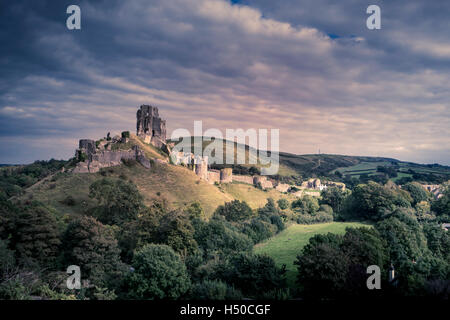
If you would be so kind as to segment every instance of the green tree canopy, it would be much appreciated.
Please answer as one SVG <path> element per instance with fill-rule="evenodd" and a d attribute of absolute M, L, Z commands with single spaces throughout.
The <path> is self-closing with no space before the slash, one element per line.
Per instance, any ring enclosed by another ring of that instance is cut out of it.
<path fill-rule="evenodd" d="M 66 267 L 70 265 L 76 265 L 80 267 L 81 271 L 81 275 L 83 279 L 89 279 L 91 283 L 100 287 L 104 287 L 111 283 L 117 286 L 118 277 L 122 275 L 124 267 L 120 259 L 120 250 L 112 228 L 101 223 L 94 218 L 87 216 L 79 216 L 70 222 L 63 236 L 63 241 L 64 257 L 63 262 Z"/>
<path fill-rule="evenodd" d="M 241 290 L 243 294 L 256 298 L 261 296 L 266 292 L 286 288 L 285 275 L 285 266 L 281 268 L 277 267 L 273 259 L 265 255 L 259 255 L 248 253 L 239 253 L 231 256 L 224 265 L 219 266 L 218 274 L 221 279 Z"/>
<path fill-rule="evenodd" d="M 169 246 L 165 245 L 147 244 L 136 252 L 132 264 L 134 271 L 127 276 L 124 283 L 128 298 L 135 299 L 175 299 L 179 298 L 187 292 L 191 285 L 189 277 L 185 265 L 178 255 Z"/>
<path fill-rule="evenodd" d="M 333 210 L 333 211 L 337 213 L 341 211 L 343 207 L 345 199 L 349 194 L 348 190 L 343 191 L 337 187 L 329 187 L 331 188 L 324 189 L 321 193 L 320 205 L 321 204 L 326 204 L 330 206 Z"/>
<path fill-rule="evenodd" d="M 282 198 L 277 201 L 278 206 L 281 210 L 285 210 L 285 209 L 289 208 L 289 201 L 287 199 L 283 198 Z"/>
<path fill-rule="evenodd" d="M 158 242 L 166 244 L 173 248 L 177 252 L 184 256 L 188 253 L 191 253 L 197 249 L 197 243 L 194 238 L 194 227 L 193 227 L 189 216 L 182 210 L 174 210 L 162 217 L 160 221 L 160 225 L 158 229 Z"/>
<path fill-rule="evenodd" d="M 411 199 L 409 195 L 405 192 L 400 190 L 394 186 L 390 187 L 381 185 L 370 180 L 367 184 L 361 184 L 356 186 L 351 195 L 347 198 L 348 200 L 346 208 L 343 214 L 344 218 L 351 219 L 359 219 L 377 221 L 381 220 L 398 207 L 410 207 Z"/>
<path fill-rule="evenodd" d="M 409 182 L 401 188 L 407 191 L 408 191 L 413 201 L 412 204 L 414 206 L 422 201 L 425 201 L 429 199 L 429 194 L 419 183 L 415 182 Z"/>
<path fill-rule="evenodd" d="M 18 214 L 15 220 L 15 226 L 14 235 L 11 240 L 20 260 L 24 262 L 26 261 L 32 263 L 36 261 L 48 267 L 54 263 L 59 252 L 60 243 L 60 231 L 54 214 L 41 204 L 37 202 L 21 205 L 18 209 Z"/>
<path fill-rule="evenodd" d="M 253 213 L 252 210 L 245 201 L 234 200 L 226 203 L 220 206 L 216 209 L 215 213 L 223 216 L 229 221 L 236 221 L 245 220 L 252 216 Z"/>
<path fill-rule="evenodd" d="M 204 250 L 206 254 L 225 253 L 227 254 L 238 251 L 250 251 L 253 246 L 253 242 L 249 238 L 230 223 L 220 216 L 215 216 L 208 222 L 199 220 L 195 220 L 194 223 L 195 230 L 194 237 L 200 247 Z"/>
<path fill-rule="evenodd" d="M 313 215 L 319 210 L 319 203 L 317 198 L 307 195 L 304 196 L 294 201 L 291 204 L 292 209 L 302 214 L 306 214 Z"/>
<path fill-rule="evenodd" d="M 450 184 L 446 184 L 442 186 L 442 196 L 438 199 L 432 203 L 432 207 L 431 207 L 434 212 L 436 212 L 436 215 L 440 216 L 445 219 L 441 220 L 444 222 L 449 222 L 450 220 Z"/>
<path fill-rule="evenodd" d="M 141 210 L 144 206 L 142 197 L 136 187 L 133 183 L 124 181 L 121 179 L 104 178 L 91 184 L 89 190 L 89 196 L 97 200 L 99 205 L 95 211 L 98 218 L 102 223 L 109 224 L 115 224 L 119 225 L 129 220 L 136 218 Z"/>

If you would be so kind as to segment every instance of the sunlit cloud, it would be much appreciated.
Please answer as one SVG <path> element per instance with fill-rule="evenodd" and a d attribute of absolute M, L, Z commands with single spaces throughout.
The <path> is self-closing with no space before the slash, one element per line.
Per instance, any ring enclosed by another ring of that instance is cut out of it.
<path fill-rule="evenodd" d="M 64 6 L 50 2 L 39 4 L 17 1 L 0 11 L 2 26 L 1 41 L 10 45 L 0 52 L 0 145 L 1 151 L 0 162 L 28 162 L 34 159 L 65 158 L 72 156 L 78 139 L 103 137 L 107 133 L 135 129 L 135 112 L 140 104 L 157 105 L 170 131 L 181 127 L 192 130 L 194 120 L 203 120 L 203 128 L 280 128 L 280 150 L 292 153 L 305 154 L 315 152 L 392 157 L 410 161 L 450 164 L 450 56 L 450 37 L 442 27 L 448 23 L 449 5 L 438 7 L 431 5 L 425 11 L 421 1 L 409 1 L 407 15 L 403 6 L 389 3 L 382 7 L 384 28 L 371 33 L 364 26 L 365 7 L 350 0 L 331 6 L 327 0 L 313 1 L 245 1 L 240 6 L 224 0 L 158 0 L 152 1 L 135 0 L 131 1 L 108 1 L 108 7 L 99 2 L 76 1 L 82 9 L 82 30 L 78 32 L 67 31 L 61 18 Z M 29 151 L 18 151 L 17 143 Z"/>

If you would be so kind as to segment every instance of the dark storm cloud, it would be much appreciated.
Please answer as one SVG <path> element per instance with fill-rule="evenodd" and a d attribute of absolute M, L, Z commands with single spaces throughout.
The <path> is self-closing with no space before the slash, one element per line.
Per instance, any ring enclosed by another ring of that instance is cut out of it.
<path fill-rule="evenodd" d="M 296 153 L 314 153 L 320 147 L 323 152 L 390 156 L 413 161 L 450 163 L 449 153 L 450 102 L 449 77 L 450 55 L 449 24 L 450 4 L 444 1 L 425 2 L 421 1 L 328 1 L 322 0 L 282 1 L 246 1 L 196 0 L 127 1 L 10 1 L 0 4 L 0 38 L 3 45 L 0 51 L 0 134 L 1 162 L 31 161 L 33 153 L 23 151 L 25 147 L 40 144 L 42 148 L 31 148 L 37 158 L 68 157 L 72 154 L 78 138 L 104 136 L 107 131 L 134 130 L 134 111 L 140 103 L 156 104 L 164 118 L 168 119 L 169 131 L 179 127 L 191 128 L 193 120 L 203 120 L 205 128 L 280 128 L 282 150 Z M 370 31 L 365 27 L 366 9 L 369 4 L 379 4 L 382 9 L 382 30 Z M 70 31 L 65 28 L 66 9 L 69 4 L 79 4 L 82 12 L 82 30 Z"/>

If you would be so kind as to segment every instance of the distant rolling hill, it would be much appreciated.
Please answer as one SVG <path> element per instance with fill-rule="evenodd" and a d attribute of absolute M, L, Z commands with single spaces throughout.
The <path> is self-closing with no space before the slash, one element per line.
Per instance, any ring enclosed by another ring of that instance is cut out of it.
<path fill-rule="evenodd" d="M 433 182 L 446 181 L 450 179 L 450 167 L 437 164 L 420 164 L 402 161 L 393 158 L 381 157 L 359 156 L 351 156 L 331 154 L 310 154 L 300 155 L 283 152 L 279 152 L 279 156 L 280 166 L 278 175 L 282 177 L 301 176 L 302 178 L 321 177 L 339 180 L 341 176 L 349 176 L 358 177 L 362 174 L 375 175 L 379 174 L 377 171 L 378 166 L 385 166 L 394 168 L 397 172 L 397 177 L 393 178 L 394 181 L 404 177 L 415 177 L 415 180 L 428 181 Z M 261 168 L 260 164 L 246 164 L 244 165 L 213 165 L 217 168 L 224 167 L 233 167 L 237 172 L 244 167 L 253 167 Z M 250 146 L 244 145 L 246 156 L 246 162 L 248 163 Z M 203 141 L 203 148 L 204 150 L 212 141 Z M 225 158 L 225 140 L 220 140 L 223 146 L 223 153 Z M 191 137 L 191 147 L 194 142 L 194 137 Z M 234 143 L 235 148 L 238 144 Z M 336 175 L 337 171 L 341 174 Z"/>

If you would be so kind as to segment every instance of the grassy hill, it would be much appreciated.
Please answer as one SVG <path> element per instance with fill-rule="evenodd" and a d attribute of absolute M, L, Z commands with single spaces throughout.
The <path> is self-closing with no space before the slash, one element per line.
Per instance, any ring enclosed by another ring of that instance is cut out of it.
<path fill-rule="evenodd" d="M 232 183 L 230 184 L 223 184 L 219 186 L 220 190 L 232 196 L 237 200 L 246 201 L 250 207 L 254 208 L 258 208 L 263 206 L 267 203 L 267 198 L 271 198 L 276 201 L 282 198 L 286 198 L 290 201 L 297 199 L 296 197 L 291 194 L 284 194 L 277 191 L 273 189 L 267 189 L 264 191 L 254 187 L 254 186 L 242 183 Z"/>
<path fill-rule="evenodd" d="M 105 177 L 109 177 L 129 180 L 135 183 L 147 204 L 156 198 L 165 198 L 174 209 L 198 200 L 207 214 L 211 215 L 216 208 L 223 203 L 235 199 L 230 195 L 223 192 L 216 187 L 201 180 L 191 171 L 185 168 L 166 164 L 156 164 L 149 171 L 138 164 L 130 167 L 123 165 L 106 169 L 99 173 L 83 173 L 79 174 L 65 173 L 59 173 L 27 189 L 24 198 L 30 197 L 52 206 L 60 212 L 70 214 L 83 213 L 95 205 L 95 201 L 89 198 L 89 186 L 95 181 Z M 75 200 L 73 205 L 65 205 L 65 200 L 69 195 Z"/>
<path fill-rule="evenodd" d="M 293 263 L 296 259 L 297 255 L 301 252 L 302 248 L 307 244 L 310 238 L 317 234 L 325 234 L 327 233 L 344 234 L 347 227 L 356 227 L 369 226 L 365 224 L 353 222 L 332 222 L 327 223 L 308 225 L 303 225 L 293 224 L 283 231 L 275 236 L 259 244 L 254 247 L 254 252 L 260 254 L 266 254 L 274 259 L 278 266 L 286 265 L 288 286 L 292 287 L 294 286 L 297 273 L 296 267 Z"/>

